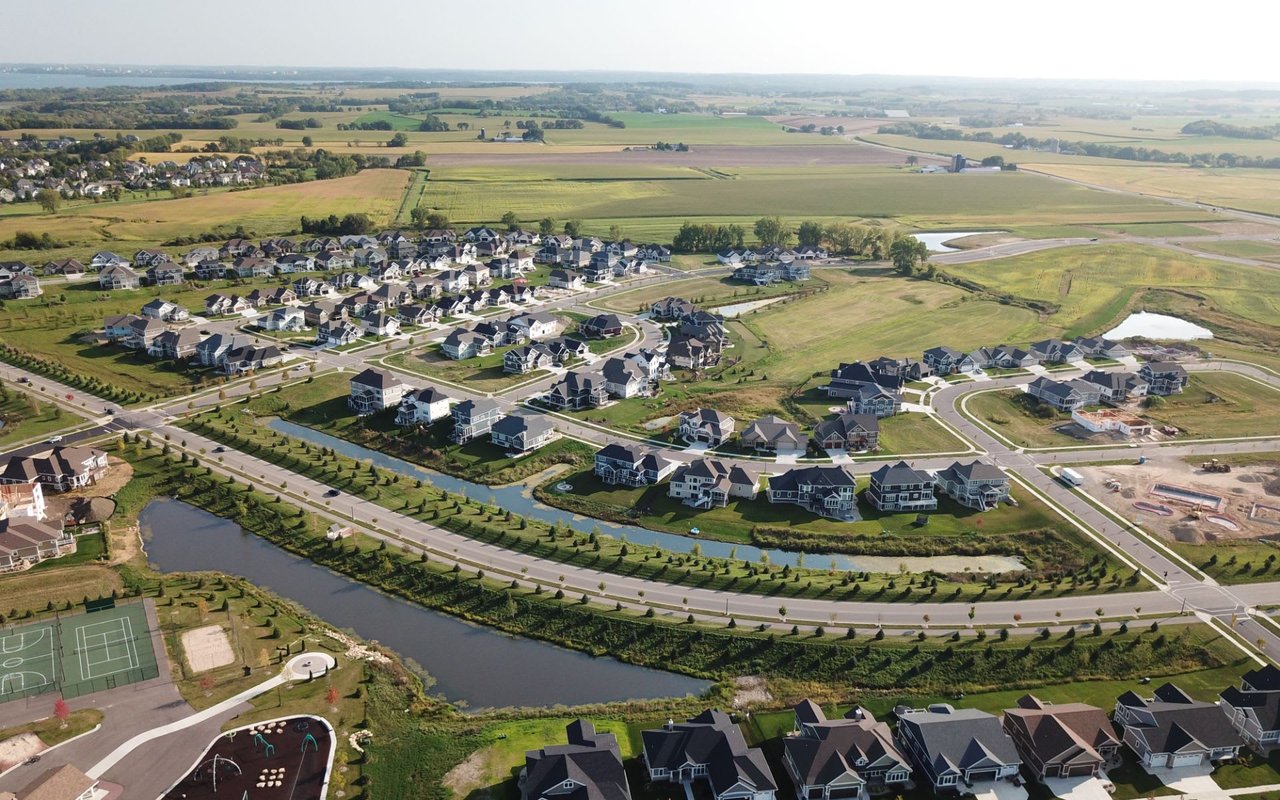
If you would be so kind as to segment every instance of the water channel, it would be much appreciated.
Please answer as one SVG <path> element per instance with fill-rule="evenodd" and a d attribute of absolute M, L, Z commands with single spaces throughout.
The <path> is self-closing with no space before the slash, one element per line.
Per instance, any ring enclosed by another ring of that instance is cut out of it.
<path fill-rule="evenodd" d="M 515 637 L 468 623 L 383 593 L 284 550 L 229 521 L 178 500 L 163 498 L 150 502 L 139 517 L 148 561 L 162 571 L 217 571 L 237 575 L 301 605 L 336 628 L 351 630 L 365 639 L 374 640 L 419 663 L 436 682 L 432 690 L 453 701 L 465 700 L 471 708 L 568 705 L 701 694 L 709 682 L 564 649 L 541 641 Z"/>
<path fill-rule="evenodd" d="M 639 544 L 659 547 L 672 552 L 689 552 L 697 543 L 705 556 L 756 561 L 765 553 L 773 565 L 800 566 L 800 553 L 710 540 L 585 518 L 538 502 L 532 497 L 532 488 L 520 485 L 497 487 L 486 486 L 443 474 L 276 417 L 268 422 L 269 427 L 289 436 L 331 449 L 347 457 L 368 461 L 381 468 L 422 480 L 428 484 L 484 502 L 492 502 L 503 509 L 528 518 L 568 526 L 587 534 L 597 527 L 603 532 Z M 977 572 L 998 572 L 1020 571 L 1026 568 L 1017 558 L 1000 556 L 878 557 L 810 554 L 807 559 L 810 566 L 826 566 L 832 563 L 840 570 L 880 572 L 897 572 L 902 565 L 910 572 L 922 572 L 934 569 L 943 572 L 971 570 Z"/>

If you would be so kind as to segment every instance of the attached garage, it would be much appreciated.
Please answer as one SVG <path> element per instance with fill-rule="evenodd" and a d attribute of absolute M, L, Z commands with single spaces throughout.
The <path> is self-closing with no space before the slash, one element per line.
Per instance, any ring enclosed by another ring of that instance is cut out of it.
<path fill-rule="evenodd" d="M 1167 765 L 1172 768 L 1197 766 L 1201 763 L 1203 756 L 1201 753 L 1193 753 L 1189 754 L 1172 754 Z"/>

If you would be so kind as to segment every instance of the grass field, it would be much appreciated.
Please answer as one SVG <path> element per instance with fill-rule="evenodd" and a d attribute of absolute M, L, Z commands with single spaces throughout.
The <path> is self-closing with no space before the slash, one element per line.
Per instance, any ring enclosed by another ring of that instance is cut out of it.
<path fill-rule="evenodd" d="M 81 377 L 154 395 L 168 396 L 219 380 L 213 371 L 179 362 L 154 358 L 122 346 L 98 344 L 90 332 L 101 329 L 104 316 L 139 312 L 140 307 L 152 298 L 160 297 L 183 306 L 196 313 L 203 310 L 203 298 L 211 292 L 226 289 L 243 294 L 255 288 L 273 288 L 287 282 L 286 277 L 237 282 L 221 280 L 175 287 L 147 287 L 136 290 L 101 291 L 96 282 L 68 284 L 36 301 L 11 305 L 0 318 L 0 341 L 26 352 L 64 365 Z"/>
<path fill-rule="evenodd" d="M 55 404 L 41 401 L 34 395 L 6 388 L 0 389 L 0 420 L 4 423 L 0 428 L 0 446 L 46 435 L 82 421 L 81 417 L 64 411 Z"/>
<path fill-rule="evenodd" d="M 1280 244 L 1253 240 L 1233 240 L 1210 242 L 1188 242 L 1184 244 L 1204 252 L 1244 258 L 1255 259 L 1272 262 L 1280 262 Z"/>
<path fill-rule="evenodd" d="M 411 174 L 407 170 L 374 169 L 343 178 L 196 196 L 117 206 L 109 204 L 79 206 L 56 214 L 36 217 L 0 217 L 0 240 L 12 239 L 14 233 L 21 230 L 50 234 L 55 239 L 71 242 L 73 246 L 33 256 L 27 251 L 0 251 L 0 258 L 38 258 L 42 261 L 69 254 L 83 259 L 99 249 L 111 249 L 127 256 L 140 247 L 152 247 L 176 237 L 240 225 L 262 237 L 297 230 L 301 215 L 318 216 L 356 212 L 369 214 L 379 225 L 388 223 L 396 212 Z"/>
<path fill-rule="evenodd" d="M 806 281 L 794 283 L 776 283 L 766 287 L 750 286 L 723 276 L 702 276 L 666 282 L 610 295 L 593 304 L 605 309 L 626 313 L 633 313 L 649 309 L 655 302 L 671 296 L 682 297 L 705 308 L 795 293 L 821 290 L 827 288 L 826 271 Z"/>
<path fill-rule="evenodd" d="M 1273 330 L 1280 313 L 1280 273 L 1209 260 L 1159 248 L 1117 244 L 1104 244 L 1070 248 L 972 264 L 948 265 L 945 271 L 1018 296 L 1056 304 L 1060 309 L 1046 319 L 1040 333 L 1068 336 L 1096 334 L 1104 331 L 1150 291 L 1177 295 L 1186 300 L 1199 317 L 1210 316 L 1209 327 L 1221 336 L 1236 324 L 1231 318 Z M 1275 338 L 1264 333 L 1255 335 L 1260 339 Z M 1224 316 L 1215 323 L 1214 314 Z"/>
<path fill-rule="evenodd" d="M 70 568 L 63 568 L 59 560 L 48 562 L 52 568 L 35 572 L 30 571 L 0 576 L 0 612 L 9 620 L 30 612 L 43 611 L 52 603 L 59 606 L 66 602 L 78 602 L 86 595 L 93 597 L 110 594 L 121 589 L 123 585 L 120 575 L 109 567 L 94 565 L 81 565 Z"/>

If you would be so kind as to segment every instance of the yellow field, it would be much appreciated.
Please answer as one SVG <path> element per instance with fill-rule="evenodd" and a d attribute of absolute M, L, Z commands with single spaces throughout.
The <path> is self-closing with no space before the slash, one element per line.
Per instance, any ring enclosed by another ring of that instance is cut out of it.
<path fill-rule="evenodd" d="M 57 239 L 70 241 L 83 250 L 107 247 L 125 253 L 179 236 L 242 223 L 262 236 L 297 229 L 300 215 L 316 216 L 357 212 L 369 214 L 377 224 L 387 224 L 397 210 L 411 173 L 406 170 L 368 170 L 345 178 L 247 190 L 122 205 L 83 205 L 54 215 L 0 216 L 0 240 L 11 238 L 17 230 L 47 233 Z M 39 257 L 53 257 L 47 252 Z"/>
<path fill-rule="evenodd" d="M 1159 196 L 1190 200 L 1213 205 L 1272 214 L 1280 213 L 1280 170 L 1254 169 L 1196 169 L 1182 166 L 1115 163 L 1110 165 L 1081 165 L 1061 163 L 1026 164 L 1023 168 L 1090 184 Z"/>

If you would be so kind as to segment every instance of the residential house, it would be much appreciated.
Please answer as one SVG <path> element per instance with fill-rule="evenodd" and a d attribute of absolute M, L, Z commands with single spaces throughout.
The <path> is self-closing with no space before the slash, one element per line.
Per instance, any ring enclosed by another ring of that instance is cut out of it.
<path fill-rule="evenodd" d="M 226 353 L 220 366 L 221 370 L 228 375 L 237 375 L 261 369 L 266 369 L 277 365 L 283 362 L 284 355 L 280 348 L 274 345 L 263 346 L 245 346 L 232 349 Z"/>
<path fill-rule="evenodd" d="M 778 788 L 762 750 L 748 747 L 740 730 L 726 714 L 718 710 L 708 710 L 682 724 L 670 721 L 660 729 L 642 731 L 643 756 L 650 781 L 689 785 L 696 781 L 705 783 L 711 800 L 774 800 Z"/>
<path fill-rule="evenodd" d="M 123 344 L 130 348 L 145 351 L 149 349 L 156 338 L 167 329 L 163 322 L 150 318 L 137 318 L 130 323 L 131 331 L 123 340 Z"/>
<path fill-rule="evenodd" d="M 1117 766 L 1120 762 L 1120 742 L 1115 734 L 1105 711 L 1094 706 L 1078 702 L 1054 704 L 1026 694 L 1017 701 L 1018 708 L 1004 710 L 1002 728 L 1012 741 L 1024 765 L 1037 778 L 1104 777 L 1107 766 Z"/>
<path fill-rule="evenodd" d="M 465 296 L 452 296 L 443 298 L 434 305 L 439 311 L 438 317 L 457 317 L 462 315 L 468 313 L 471 307 L 471 301 Z"/>
<path fill-rule="evenodd" d="M 994 791 L 995 781 L 1017 779 L 1022 762 L 1013 741 L 1005 734 L 998 719 L 991 714 L 974 709 L 956 709 L 948 704 L 936 704 L 924 709 L 898 710 L 897 739 L 914 764 L 920 778 L 926 779 L 935 793 L 952 793 L 975 794 Z M 1013 791 L 997 793 L 1001 798 L 1012 796 Z"/>
<path fill-rule="evenodd" d="M 39 516 L 11 514 L 0 514 L 0 573 L 24 570 L 47 559 L 54 558 L 76 551 L 76 540 L 71 531 L 63 527 L 61 520 L 44 520 L 42 512 Z M 0 510 L 4 507 L 5 494 L 20 487 L 0 485 Z M 21 798 L 38 797 L 33 794 L 22 794 Z M 38 483 L 33 487 L 36 492 L 40 491 Z"/>
<path fill-rule="evenodd" d="M 911 767 L 907 756 L 900 751 L 887 724 L 877 721 L 869 711 L 855 705 L 842 719 L 828 720 L 819 706 L 810 700 L 804 700 L 794 708 L 795 734 L 783 738 L 783 762 L 796 788 L 796 797 L 800 800 L 866 800 L 870 797 L 902 791 L 910 779 Z"/>
<path fill-rule="evenodd" d="M 525 763 L 517 779 L 521 800 L 630 800 L 631 796 L 619 745 L 613 734 L 597 733 L 590 721 L 579 719 L 567 725 L 567 744 L 549 746 L 525 752 Z"/>
<path fill-rule="evenodd" d="M 156 358 L 177 359 L 189 359 L 196 355 L 197 348 L 203 337 L 195 328 L 190 327 L 179 330 L 167 330 L 156 336 L 147 350 L 148 355 Z"/>
<path fill-rule="evenodd" d="M 317 266 L 315 258 L 304 253 L 291 253 L 277 257 L 274 265 L 278 274 L 290 274 L 300 272 L 307 272 L 315 270 Z"/>
<path fill-rule="evenodd" d="M 656 451 L 642 449 L 638 447 L 614 443 L 605 446 L 595 454 L 594 473 L 605 483 L 611 485 L 641 486 L 657 484 L 673 472 L 677 465 L 674 461 L 668 459 Z"/>
<path fill-rule="evenodd" d="M 881 356 L 866 363 L 872 372 L 883 375 L 889 375 L 900 378 L 904 381 L 915 381 L 930 376 L 932 372 L 931 368 L 921 361 L 909 358 L 896 359 L 885 356 Z"/>
<path fill-rule="evenodd" d="M 75 258 L 66 258 L 64 259 L 56 259 L 45 263 L 42 268 L 45 275 L 50 276 L 62 276 L 68 278 L 79 278 L 84 276 L 86 272 L 85 266 Z"/>
<path fill-rule="evenodd" d="M 493 427 L 504 415 L 496 401 L 482 398 L 475 400 L 466 400 L 453 406 L 451 410 L 454 426 L 451 438 L 455 443 L 464 444 L 478 437 L 489 433 Z"/>
<path fill-rule="evenodd" d="M 108 316 L 104 318 L 104 335 L 111 343 L 120 343 L 132 333 L 132 322 L 141 319 L 138 315 L 129 314 Z"/>
<path fill-rule="evenodd" d="M 506 321 L 508 325 L 516 328 L 525 337 L 531 340 L 540 340 L 555 336 L 560 329 L 560 320 L 552 314 L 547 312 L 525 312 L 512 317 Z"/>
<path fill-rule="evenodd" d="M 1101 337 L 1076 337 L 1072 343 L 1088 358 L 1104 358 L 1116 360 L 1129 356 L 1129 351 L 1123 344 Z"/>
<path fill-rule="evenodd" d="M 311 297 L 333 297 L 337 294 L 333 285 L 326 281 L 308 277 L 302 277 L 294 281 L 290 286 L 298 298 Z"/>
<path fill-rule="evenodd" d="M 551 420 L 542 415 L 531 415 L 513 414 L 504 417 L 493 424 L 490 433 L 491 444 L 510 452 L 524 453 L 542 447 L 556 438 L 555 428 Z"/>
<path fill-rule="evenodd" d="M 976 366 L 983 369 L 1023 369 L 1040 363 L 1040 358 L 1036 353 L 1009 345 L 1003 344 L 993 348 L 981 347 L 970 354 Z"/>
<path fill-rule="evenodd" d="M 466 277 L 469 286 L 475 288 L 481 288 L 492 284 L 492 274 L 486 265 L 473 264 L 466 267 L 461 271 Z"/>
<path fill-rule="evenodd" d="M 618 257 L 605 251 L 601 251 L 589 256 L 587 264 L 583 266 L 583 275 L 588 282 L 597 283 L 606 283 L 611 282 L 614 274 L 614 267 L 619 261 Z"/>
<path fill-rule="evenodd" d="M 185 272 L 182 266 L 173 262 L 165 262 L 148 268 L 146 275 L 149 283 L 154 286 L 175 286 L 182 285 L 185 281 Z"/>
<path fill-rule="evenodd" d="M 768 452 L 790 451 L 802 453 L 806 451 L 809 440 L 797 424 L 783 420 L 775 415 L 767 415 L 751 423 L 740 435 L 742 447 Z"/>
<path fill-rule="evenodd" d="M 572 270 L 557 269 L 551 272 L 548 281 L 548 285 L 552 288 L 557 288 L 571 290 L 582 290 L 584 287 L 584 282 L 581 274 Z"/>
<path fill-rule="evenodd" d="M 961 373 L 969 373 L 978 368 L 971 354 L 967 354 L 947 346 L 939 346 L 923 351 L 923 360 L 933 374 L 942 376 Z"/>
<path fill-rule="evenodd" d="M 678 334 L 671 336 L 666 353 L 666 360 L 673 367 L 697 372 L 714 366 L 719 362 L 722 352 L 722 345 L 714 340 L 703 340 L 693 336 Z"/>
<path fill-rule="evenodd" d="M 196 279 L 204 281 L 222 278 L 227 276 L 228 270 L 222 263 L 216 260 L 209 259 L 199 262 L 194 269 Z"/>
<path fill-rule="evenodd" d="M 934 483 L 932 477 L 926 471 L 913 469 L 903 460 L 894 465 L 885 465 L 871 473 L 867 498 L 878 510 L 900 512 L 929 511 L 937 509 L 937 501 L 933 493 Z"/>
<path fill-rule="evenodd" d="M 1099 403 L 1101 398 L 1101 389 L 1097 384 L 1079 379 L 1060 381 L 1042 376 L 1032 381 L 1027 388 L 1026 393 L 1060 411 L 1070 411 Z"/>
<path fill-rule="evenodd" d="M 443 289 L 438 279 L 434 277 L 421 276 L 410 279 L 406 285 L 416 299 L 421 300 L 434 300 L 439 298 L 443 293 Z"/>
<path fill-rule="evenodd" d="M 99 251 L 91 258 L 89 266 L 92 270 L 100 272 L 103 269 L 110 267 L 125 266 L 129 266 L 129 262 L 117 254 L 107 251 Z"/>
<path fill-rule="evenodd" d="M 871 451 L 878 449 L 879 429 L 879 418 L 874 414 L 849 412 L 821 422 L 815 427 L 812 438 L 815 444 L 823 450 Z"/>
<path fill-rule="evenodd" d="M 555 409 L 577 409 L 597 407 L 605 403 L 609 397 L 602 378 L 575 371 L 568 371 L 561 380 L 552 385 L 540 399 L 547 405 Z"/>
<path fill-rule="evenodd" d="M 297 244 L 293 240 L 283 237 L 275 237 L 262 240 L 259 245 L 261 252 L 265 255 L 271 257 L 278 257 L 295 253 L 298 249 Z"/>
<path fill-rule="evenodd" d="M 410 388 L 393 374 L 385 370 L 374 368 L 367 368 L 350 379 L 348 405 L 359 415 L 373 414 L 398 406 Z"/>
<path fill-rule="evenodd" d="M 0 296 L 15 299 L 32 299 L 41 295 L 43 290 L 37 277 L 30 274 L 18 274 L 6 279 L 0 279 Z"/>
<path fill-rule="evenodd" d="M 864 362 L 842 363 L 832 371 L 827 388 L 828 396 L 846 399 L 849 412 L 859 414 L 871 414 L 879 418 L 888 417 L 901 411 L 902 399 L 902 378 L 895 375 L 877 372 Z"/>
<path fill-rule="evenodd" d="M 1148 392 L 1148 383 L 1136 373 L 1093 370 L 1084 375 L 1081 380 L 1094 384 L 1099 387 L 1100 400 L 1106 402 L 1117 404 L 1145 396 Z"/>
<path fill-rule="evenodd" d="M 364 336 L 364 329 L 343 317 L 333 319 L 319 324 L 317 328 L 317 344 L 332 347 L 338 347 L 354 343 Z"/>
<path fill-rule="evenodd" d="M 583 359 L 590 353 L 589 347 L 585 342 L 571 337 L 560 336 L 544 342 L 555 361 L 557 365 L 563 365 L 573 359 Z"/>
<path fill-rule="evenodd" d="M 227 240 L 219 249 L 218 257 L 222 259 L 233 259 L 243 256 L 249 249 L 256 249 L 256 245 L 246 238 L 237 237 Z"/>
<path fill-rule="evenodd" d="M 605 389 L 609 395 L 621 399 L 646 395 L 650 392 L 651 383 L 641 366 L 625 358 L 612 357 L 606 360 L 601 369 Z"/>
<path fill-rule="evenodd" d="M 338 306 L 332 302 L 325 300 L 315 300 L 302 308 L 307 326 L 312 327 L 328 322 L 333 318 L 341 319 L 346 317 L 345 309 L 340 310 Z"/>
<path fill-rule="evenodd" d="M 1156 689 L 1151 698 L 1143 698 L 1132 691 L 1126 691 L 1117 700 L 1113 716 L 1115 724 L 1121 727 L 1123 740 L 1133 751 L 1142 765 L 1150 769 L 1195 767 L 1214 764 L 1237 756 L 1244 743 L 1232 722 L 1215 703 L 1198 701 L 1171 683 L 1166 683 Z"/>
<path fill-rule="evenodd" d="M 136 289 L 140 287 L 141 281 L 137 273 L 126 265 L 104 267 L 99 273 L 99 279 L 100 287 L 107 290 L 126 289 Z"/>
<path fill-rule="evenodd" d="M 157 250 L 143 249 L 136 252 L 133 257 L 133 265 L 140 268 L 146 268 L 156 266 L 163 263 L 172 261 L 170 256 L 163 251 Z"/>
<path fill-rule="evenodd" d="M 652 385 L 666 375 L 666 364 L 661 354 L 654 350 L 643 348 L 637 351 L 624 353 L 623 358 L 639 367 Z"/>
<path fill-rule="evenodd" d="M 856 487 L 856 478 L 846 465 L 826 466 L 795 467 L 781 474 L 770 477 L 767 489 L 769 503 L 797 505 L 817 515 L 841 521 L 855 521 L 860 519 L 857 508 Z"/>
<path fill-rule="evenodd" d="M 356 249 L 353 254 L 354 265 L 358 267 L 369 267 L 380 266 L 388 261 L 389 257 L 384 249 L 380 247 L 367 247 Z"/>
<path fill-rule="evenodd" d="M 442 352 L 451 359 L 462 360 L 489 354 L 493 351 L 493 345 L 491 340 L 477 333 L 461 328 L 457 328 L 444 339 L 441 345 Z"/>
<path fill-rule="evenodd" d="M 142 306 L 141 311 L 142 316 L 166 322 L 178 322 L 188 320 L 190 316 L 189 312 L 183 307 L 159 298 L 155 298 Z"/>
<path fill-rule="evenodd" d="M 642 245 L 637 248 L 636 257 L 642 260 L 652 262 L 667 263 L 671 261 L 672 254 L 670 249 L 657 243 Z"/>
<path fill-rule="evenodd" d="M 380 312 L 366 315 L 361 321 L 361 325 L 365 332 L 371 335 L 383 337 L 399 335 L 401 322 L 398 318 Z"/>
<path fill-rule="evenodd" d="M 281 305 L 294 303 L 298 299 L 296 294 L 292 289 L 285 287 L 278 287 L 269 291 L 264 295 L 267 303 L 273 305 Z"/>
<path fill-rule="evenodd" d="M 231 334 L 215 333 L 200 342 L 196 349 L 196 356 L 202 366 L 211 367 L 219 367 L 229 351 L 243 347 L 249 343 L 248 337 Z"/>
<path fill-rule="evenodd" d="M 275 265 L 272 260 L 258 256 L 243 256 L 234 260 L 230 269 L 237 276 L 242 279 L 267 278 L 275 274 Z"/>
<path fill-rule="evenodd" d="M 743 261 L 742 253 L 736 250 L 731 249 L 727 249 L 717 252 L 717 260 L 721 265 L 735 267 L 741 265 Z"/>
<path fill-rule="evenodd" d="M 1055 364 L 1061 364 L 1084 360 L 1085 354 L 1076 344 L 1057 339 L 1047 339 L 1030 345 L 1030 350 L 1042 363 Z"/>
<path fill-rule="evenodd" d="M 499 347 L 512 344 L 518 344 L 524 340 L 519 330 L 511 327 L 502 321 L 494 321 L 486 320 L 475 325 L 471 331 L 488 340 L 494 347 Z"/>
<path fill-rule="evenodd" d="M 934 475 L 934 488 L 964 506 L 981 511 L 985 511 L 996 508 L 1000 502 L 1009 502 L 1010 492 L 1010 482 L 1008 476 L 997 466 L 975 460 L 967 464 L 957 461 Z"/>
<path fill-rule="evenodd" d="M 1273 683 L 1271 689 L 1254 689 L 1246 679 L 1240 688 L 1230 687 L 1220 693 L 1219 706 L 1235 730 L 1247 744 L 1264 754 L 1280 746 L 1280 681 Z M 1279 672 L 1274 666 L 1268 665 L 1264 668 Z"/>
<path fill-rule="evenodd" d="M 1139 377 L 1148 383 L 1148 394 L 1165 396 L 1182 392 L 1188 382 L 1188 374 L 1184 367 L 1175 362 L 1153 362 L 1144 363 L 1139 371 Z"/>
<path fill-rule="evenodd" d="M 251 305 L 246 299 L 234 294 L 230 295 L 217 293 L 205 297 L 205 315 L 210 316 L 217 316 L 229 314 L 240 313 L 250 309 Z"/>
<path fill-rule="evenodd" d="M 397 317 L 403 325 L 424 326 L 429 325 L 436 321 L 438 310 L 431 306 L 421 305 L 401 305 L 397 310 Z"/>
<path fill-rule="evenodd" d="M 13 456 L 0 471 L 0 484 L 38 484 L 57 492 L 64 492 L 94 484 L 107 474 L 108 458 L 104 451 L 88 447 L 56 446 L 50 449 L 24 456 Z"/>
<path fill-rule="evenodd" d="M 712 409 L 697 409 L 681 413 L 678 418 L 679 423 L 678 436 L 688 444 L 703 443 L 716 448 L 728 441 L 733 435 L 736 422 L 732 416 Z"/>
<path fill-rule="evenodd" d="M 692 302 L 676 297 L 667 297 L 652 304 L 650 310 L 651 318 L 657 321 L 676 321 L 699 310 Z"/>
<path fill-rule="evenodd" d="M 513 348 L 505 353 L 503 359 L 503 368 L 505 374 L 524 374 L 548 368 L 555 364 L 555 359 L 550 350 L 546 345 L 539 343 Z"/>
<path fill-rule="evenodd" d="M 684 504 L 694 508 L 703 509 L 726 506 L 731 498 L 756 499 L 759 478 L 740 465 L 730 465 L 717 459 L 701 458 L 678 467 L 672 475 L 668 493 L 670 497 L 680 499 Z"/>
<path fill-rule="evenodd" d="M 334 272 L 351 269 L 355 266 L 354 257 L 342 251 L 331 251 L 327 250 L 319 253 L 315 256 L 315 267 L 319 270 Z"/>
<path fill-rule="evenodd" d="M 396 418 L 396 425 L 409 426 L 430 425 L 436 421 L 450 415 L 450 405 L 455 401 L 433 387 L 428 386 L 418 390 L 409 390 L 404 393 L 399 406 Z"/>

